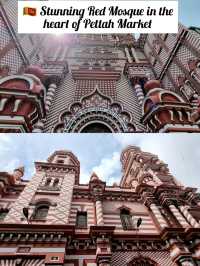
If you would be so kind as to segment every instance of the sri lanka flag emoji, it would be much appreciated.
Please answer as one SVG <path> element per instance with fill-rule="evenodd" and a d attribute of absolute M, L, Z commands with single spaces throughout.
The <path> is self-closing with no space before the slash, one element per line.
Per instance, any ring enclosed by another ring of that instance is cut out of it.
<path fill-rule="evenodd" d="M 23 15 L 36 16 L 37 14 L 37 9 L 35 8 L 28 7 L 24 7 L 23 11 Z"/>

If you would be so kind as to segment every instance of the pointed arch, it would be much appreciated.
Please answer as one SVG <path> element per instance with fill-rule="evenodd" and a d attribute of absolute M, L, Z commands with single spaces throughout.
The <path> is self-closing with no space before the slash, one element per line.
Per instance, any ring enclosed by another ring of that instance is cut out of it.
<path fill-rule="evenodd" d="M 122 104 L 118 102 L 114 102 L 111 97 L 105 95 L 99 90 L 98 86 L 95 86 L 94 90 L 88 94 L 81 97 L 80 101 L 71 104 L 68 110 L 63 110 L 59 117 L 59 121 L 55 127 L 53 128 L 53 132 L 57 132 L 61 131 L 68 132 L 84 132 L 85 127 L 93 124 L 102 125 L 102 127 L 107 128 L 107 131 L 112 132 L 135 132 L 137 129 L 133 122 L 132 115 L 123 108 Z"/>

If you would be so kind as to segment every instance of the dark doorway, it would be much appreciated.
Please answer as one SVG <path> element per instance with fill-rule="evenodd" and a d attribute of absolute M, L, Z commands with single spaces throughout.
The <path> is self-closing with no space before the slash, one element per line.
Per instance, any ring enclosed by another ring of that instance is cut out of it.
<path fill-rule="evenodd" d="M 105 125 L 101 123 L 93 123 L 91 124 L 90 124 L 84 127 L 81 132 L 84 133 L 111 133 L 111 130 Z"/>

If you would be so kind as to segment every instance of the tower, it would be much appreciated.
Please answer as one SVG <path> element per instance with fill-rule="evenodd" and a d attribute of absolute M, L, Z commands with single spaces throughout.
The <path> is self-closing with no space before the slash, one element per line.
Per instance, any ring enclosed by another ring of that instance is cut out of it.
<path fill-rule="evenodd" d="M 29 208 L 29 218 L 32 219 L 35 215 L 39 218 L 37 211 L 41 213 L 49 210 L 48 224 L 68 224 L 69 215 L 72 198 L 73 186 L 78 183 L 79 173 L 79 162 L 75 156 L 71 152 L 67 151 L 56 151 L 53 155 L 49 157 L 47 163 L 36 162 L 36 172 L 32 179 L 20 195 L 17 201 L 13 204 L 12 209 L 6 217 L 5 222 L 10 223 L 26 223 L 26 220 L 23 220 L 23 208 L 25 207 Z M 45 197 L 44 191 L 52 191 L 52 198 L 57 197 L 58 200 L 56 205 L 51 202 L 51 197 Z M 19 170 L 15 171 L 15 176 L 18 176 Z"/>

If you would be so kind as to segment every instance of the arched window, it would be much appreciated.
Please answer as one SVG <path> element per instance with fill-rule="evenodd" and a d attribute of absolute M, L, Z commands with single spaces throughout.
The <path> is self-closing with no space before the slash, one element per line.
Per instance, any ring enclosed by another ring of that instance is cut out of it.
<path fill-rule="evenodd" d="M 36 205 L 34 213 L 32 217 L 33 219 L 38 220 L 42 220 L 46 219 L 46 218 L 48 214 L 49 208 L 49 204 L 47 203 L 40 203 Z"/>
<path fill-rule="evenodd" d="M 59 183 L 59 179 L 57 178 L 54 180 L 53 187 L 57 188 Z"/>
<path fill-rule="evenodd" d="M 132 216 L 130 214 L 129 210 L 126 209 L 122 209 L 120 213 L 121 222 L 124 230 L 131 230 L 135 227 L 133 225 Z"/>
<path fill-rule="evenodd" d="M 140 256 L 140 257 L 134 259 L 127 265 L 130 266 L 158 266 L 158 264 L 151 260 L 151 259 Z"/>
<path fill-rule="evenodd" d="M 51 178 L 48 178 L 45 183 L 45 186 L 50 186 L 51 180 Z"/>

